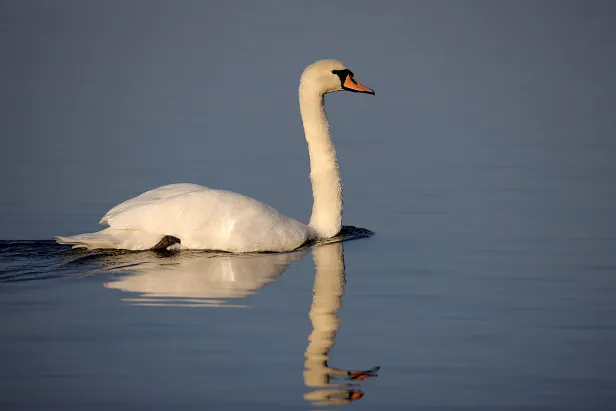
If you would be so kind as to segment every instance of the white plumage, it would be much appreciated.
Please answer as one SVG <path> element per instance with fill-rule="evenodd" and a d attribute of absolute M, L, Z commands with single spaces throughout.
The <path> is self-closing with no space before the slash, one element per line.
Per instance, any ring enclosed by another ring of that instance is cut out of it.
<path fill-rule="evenodd" d="M 299 91 L 301 114 L 309 150 L 314 203 L 312 216 L 308 226 L 282 214 L 262 202 L 234 192 L 212 189 L 194 184 L 175 184 L 159 187 L 124 202 L 113 208 L 99 222 L 110 227 L 98 232 L 56 238 L 59 243 L 90 249 L 105 248 L 136 250 L 147 250 L 157 245 L 164 236 L 172 236 L 180 240 L 181 244 L 172 246 L 188 249 L 203 249 L 235 252 L 284 251 L 294 250 L 308 241 L 332 237 L 340 232 L 342 216 L 342 187 L 323 103 L 324 94 L 343 89 L 374 94 L 373 91 L 357 83 L 341 62 L 334 60 L 321 60 L 307 67 L 302 74 Z"/>

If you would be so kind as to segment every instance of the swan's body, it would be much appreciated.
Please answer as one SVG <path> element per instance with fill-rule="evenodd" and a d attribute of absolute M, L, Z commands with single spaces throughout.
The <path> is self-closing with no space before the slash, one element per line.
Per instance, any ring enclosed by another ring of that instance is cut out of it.
<path fill-rule="evenodd" d="M 85 248 L 107 248 L 137 250 L 145 250 L 162 245 L 166 249 L 169 243 L 181 248 L 218 250 L 234 252 L 273 251 L 287 251 L 295 249 L 309 241 L 332 237 L 340 232 L 342 225 L 342 186 L 324 107 L 324 95 L 330 92 L 345 90 L 375 94 L 355 81 L 352 74 L 341 62 L 334 60 L 321 60 L 307 67 L 301 77 L 299 91 L 300 109 L 310 156 L 311 177 L 314 201 L 310 223 L 306 225 L 281 214 L 270 206 L 249 197 L 228 191 L 212 189 L 193 184 L 176 184 L 160 187 L 137 196 L 111 209 L 99 222 L 110 226 L 99 232 L 56 238 L 59 243 Z M 171 238 L 176 244 L 160 240 Z"/>

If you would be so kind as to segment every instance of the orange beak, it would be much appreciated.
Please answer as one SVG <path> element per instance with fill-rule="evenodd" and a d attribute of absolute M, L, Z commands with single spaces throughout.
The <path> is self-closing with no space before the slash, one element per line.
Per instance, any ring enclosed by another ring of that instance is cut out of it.
<path fill-rule="evenodd" d="M 371 89 L 361 84 L 354 79 L 352 75 L 347 75 L 347 76 L 343 84 L 343 88 L 346 90 L 356 92 L 366 93 L 370 94 L 375 95 L 375 92 Z"/>

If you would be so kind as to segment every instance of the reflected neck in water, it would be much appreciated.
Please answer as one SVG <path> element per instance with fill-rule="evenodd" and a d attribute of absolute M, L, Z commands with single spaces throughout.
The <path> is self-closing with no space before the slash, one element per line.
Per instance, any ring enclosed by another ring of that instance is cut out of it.
<path fill-rule="evenodd" d="M 309 314 L 312 323 L 313 329 L 308 338 L 309 342 L 305 352 L 305 359 L 304 382 L 307 387 L 316 389 L 308 393 L 303 397 L 314 405 L 326 405 L 345 404 L 363 397 L 363 392 L 352 388 L 350 381 L 335 383 L 331 381 L 333 377 L 347 378 L 353 380 L 360 380 L 376 376 L 377 368 L 366 371 L 352 371 L 335 368 L 328 366 L 329 352 L 335 343 L 334 339 L 339 326 L 338 312 L 344 292 L 345 280 L 345 268 L 342 242 L 313 247 L 313 255 L 315 266 L 315 276 L 313 300 Z"/>

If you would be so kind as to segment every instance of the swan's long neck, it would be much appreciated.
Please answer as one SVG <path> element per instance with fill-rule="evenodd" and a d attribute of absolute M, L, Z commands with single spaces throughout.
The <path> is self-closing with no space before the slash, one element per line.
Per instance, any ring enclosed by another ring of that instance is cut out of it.
<path fill-rule="evenodd" d="M 324 106 L 324 95 L 312 89 L 309 82 L 302 81 L 299 90 L 300 109 L 306 138 L 308 145 L 310 160 L 310 173 L 314 202 L 309 226 L 315 230 L 319 238 L 330 238 L 339 233 L 341 229 L 343 205 L 342 185 L 335 153 L 335 149 L 329 133 L 329 127 Z"/>

